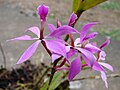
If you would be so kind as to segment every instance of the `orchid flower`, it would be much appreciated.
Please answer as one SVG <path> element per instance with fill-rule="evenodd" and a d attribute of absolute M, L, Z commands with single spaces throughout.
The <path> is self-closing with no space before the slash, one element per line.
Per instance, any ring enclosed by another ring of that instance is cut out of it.
<path fill-rule="evenodd" d="M 41 42 L 43 38 L 43 34 L 44 26 L 43 21 L 45 23 L 48 12 L 48 6 L 46 6 L 42 4 L 42 6 L 41 4 L 38 8 L 38 14 L 40 15 L 41 29 L 40 31 L 39 28 L 35 26 L 28 29 L 27 31 L 29 31 L 33 33 L 38 37 L 34 38 L 30 37 L 32 36 L 26 35 L 22 36 L 8 40 L 8 41 L 23 40 L 36 40 L 35 43 L 34 43 L 30 46 L 28 48 L 22 55 L 18 61 L 17 64 L 18 64 L 22 63 L 27 60 L 34 54 L 37 49 L 38 46 Z"/>
<path fill-rule="evenodd" d="M 101 60 L 105 60 L 106 54 L 102 49 L 99 53 L 98 51 L 98 58 L 96 59 L 98 59 L 95 64 L 94 63 L 93 69 L 99 71 L 101 73 L 101 77 L 104 82 L 105 82 L 105 85 L 108 89 L 107 77 L 106 72 L 104 68 L 104 67 L 113 72 L 113 67 L 110 65 L 106 63 L 99 61 Z M 99 48 L 101 49 L 106 46 L 109 45 L 110 41 L 109 39 L 105 41 Z M 102 69 L 103 70 L 100 69 L 101 67 Z"/>
<path fill-rule="evenodd" d="M 57 38 L 59 36 L 60 38 L 63 34 L 64 35 L 72 33 L 77 33 L 77 31 L 73 28 L 69 26 L 65 25 L 58 27 L 60 28 L 55 28 L 50 25 L 49 24 L 50 35 L 47 36 L 49 36 L 48 38 L 46 35 L 44 38 L 43 34 L 44 28 L 44 23 L 46 22 L 46 18 L 48 13 L 48 9 L 49 7 L 42 4 L 42 6 L 41 4 L 38 8 L 38 14 L 40 15 L 41 29 L 39 29 L 39 28 L 35 26 L 30 28 L 27 30 L 25 31 L 29 31 L 31 32 L 37 36 L 36 38 L 32 38 L 31 36 L 27 35 L 22 36 L 8 40 L 8 41 L 23 40 L 36 40 L 35 43 L 34 43 L 30 46 L 28 48 L 22 55 L 18 61 L 17 64 L 18 64 L 22 63 L 30 58 L 35 52 L 36 51 L 39 44 L 42 43 L 45 48 L 46 48 L 50 55 L 51 56 L 51 53 L 56 53 L 61 56 L 67 57 L 66 56 L 66 51 L 65 42 L 62 40 Z M 50 36 L 52 37 L 56 37 L 54 39 L 50 38 L 49 38 Z M 53 57 L 55 57 L 54 54 L 52 56 Z"/>
<path fill-rule="evenodd" d="M 67 54 L 65 55 L 67 55 L 66 59 L 68 59 L 73 56 L 77 53 L 79 57 L 77 57 L 74 61 L 73 60 L 69 66 L 70 67 L 66 70 L 70 70 L 69 71 L 68 79 L 71 80 L 81 71 L 82 64 L 81 63 L 80 57 L 82 57 L 88 65 L 88 66 L 93 67 L 93 65 L 96 60 L 95 56 L 94 55 L 90 50 L 95 51 L 100 51 L 100 49 L 96 47 L 91 44 L 87 44 L 86 48 L 84 44 L 84 48 L 82 44 L 84 43 L 85 44 L 82 39 L 87 38 L 85 37 L 89 37 L 89 38 L 85 40 L 87 40 L 92 38 L 96 36 L 97 35 L 93 34 L 86 35 L 88 31 L 92 26 L 96 24 L 96 22 L 92 22 L 94 23 L 90 23 L 84 26 L 82 29 L 80 33 L 80 38 L 76 39 L 73 46 L 69 45 L 71 46 L 66 46 L 67 50 Z M 71 19 L 70 17 L 69 24 L 70 22 L 72 26 L 72 23 L 74 23 L 76 18 L 74 17 L 76 17 L 74 13 L 70 16 L 75 18 Z M 57 70 L 59 69 L 61 68 L 57 68 Z M 64 67 L 63 70 L 65 69 Z M 77 64 L 74 64 L 75 63 Z M 78 67 L 80 68 L 77 68 Z"/>
<path fill-rule="evenodd" d="M 98 46 L 89 40 L 95 38 L 98 33 L 97 32 L 93 32 L 89 34 L 87 34 L 91 27 L 97 24 L 97 22 L 92 22 L 87 24 L 83 26 L 80 32 L 79 32 L 74 28 L 72 27 L 76 21 L 78 19 L 76 14 L 74 13 L 72 13 L 70 17 L 67 25 L 62 25 L 57 19 L 57 27 L 56 27 L 52 24 L 48 24 L 48 29 L 50 33 L 48 35 L 44 36 L 44 28 L 46 23 L 48 12 L 49 7 L 42 4 L 36 9 L 38 10 L 37 13 L 40 17 L 40 23 L 41 27 L 39 28 L 36 26 L 34 26 L 25 31 L 29 31 L 36 35 L 36 37 L 34 38 L 28 35 L 25 35 L 8 40 L 6 41 L 17 41 L 15 40 L 23 41 L 27 41 L 25 40 L 32 41 L 30 40 L 36 41 L 31 45 L 29 46 L 27 50 L 23 53 L 17 63 L 18 64 L 20 64 L 27 60 L 34 54 L 38 47 L 40 43 L 42 44 L 47 51 L 51 58 L 52 58 L 52 62 L 54 63 L 54 61 L 61 57 L 62 57 L 63 60 L 61 64 L 53 68 L 56 68 L 56 70 L 68 70 L 68 80 L 70 80 L 71 81 L 76 75 L 80 73 L 83 67 L 87 66 L 94 70 L 98 71 L 101 73 L 101 77 L 103 81 L 104 81 L 107 88 L 108 88 L 107 78 L 106 73 L 106 69 L 105 71 L 104 67 L 110 70 L 111 71 L 113 71 L 113 67 L 110 65 L 101 61 L 105 60 L 106 54 L 104 50 L 103 52 L 103 47 L 107 46 L 110 42 L 110 40 L 106 40 L 102 45 Z M 62 38 L 63 35 L 69 35 L 70 39 L 70 43 L 65 42 Z M 74 41 L 73 36 L 73 34 L 77 34 L 81 36 Z M 77 57 L 74 60 L 70 61 L 69 58 L 70 60 L 72 56 L 76 55 L 77 53 Z M 62 68 L 62 67 L 66 62 L 67 60 L 68 66 L 69 67 Z M 83 59 L 85 62 L 85 64 L 82 63 Z"/>
<path fill-rule="evenodd" d="M 86 24 L 85 27 L 84 25 L 81 31 L 80 32 L 80 38 L 77 38 L 74 43 L 74 46 L 66 46 L 67 48 L 67 57 L 68 59 L 73 56 L 77 53 L 78 55 L 78 57 L 70 63 L 68 68 L 57 68 L 57 70 L 67 70 L 69 71 L 68 78 L 70 80 L 72 80 L 79 72 L 80 74 L 80 72 L 82 68 L 82 66 L 88 66 L 95 70 L 100 72 L 101 74 L 102 79 L 105 83 L 106 87 L 108 87 L 107 80 L 106 72 L 104 68 L 104 67 L 112 71 L 113 71 L 113 70 L 112 66 L 106 63 L 100 62 L 97 60 L 105 60 L 106 53 L 101 49 L 106 46 L 110 43 L 110 40 L 107 40 L 101 45 L 99 47 L 95 45 L 96 44 L 90 42 L 89 39 L 91 39 L 95 38 L 98 33 L 96 32 L 91 33 L 87 35 L 88 30 L 94 25 L 98 23 L 94 22 L 91 22 L 93 23 Z M 83 61 L 84 59 L 86 63 L 85 65 L 82 65 L 80 57 L 82 57 Z M 96 58 L 94 54 L 97 53 L 98 53 L 98 58 Z"/>
<path fill-rule="evenodd" d="M 80 54 L 87 64 L 88 66 L 93 67 L 94 63 L 96 60 L 95 56 L 94 55 L 90 50 L 95 51 L 100 51 L 100 49 L 96 47 L 89 43 L 87 45 L 84 41 L 95 37 L 97 33 L 95 32 L 88 35 L 87 34 L 88 30 L 94 25 L 96 24 L 96 22 L 92 22 L 92 23 L 87 24 L 84 26 L 83 27 L 81 31 L 80 32 L 80 38 L 77 38 L 74 43 L 74 47 L 71 47 L 71 49 L 68 54 L 68 57 L 73 56 L 76 52 L 79 53 L 80 53 Z M 72 61 L 71 65 L 70 66 L 70 71 L 68 72 L 70 72 L 68 76 L 68 79 L 71 80 L 79 73 L 77 72 L 80 72 L 82 67 L 82 63 L 80 62 L 80 58 L 75 59 L 77 60 Z M 77 63 L 75 64 L 73 66 L 73 63 Z M 78 68 L 76 70 L 76 67 L 80 67 Z"/>
<path fill-rule="evenodd" d="M 77 19 L 77 15 L 74 13 L 72 13 L 69 19 L 68 25 L 63 25 L 64 29 L 61 28 L 62 24 L 58 21 L 57 22 L 57 26 L 59 27 L 56 27 L 52 24 L 48 24 L 48 28 L 50 33 L 47 37 L 46 35 L 46 38 L 50 37 L 54 38 L 53 37 L 60 39 L 61 39 L 61 36 L 69 34 L 75 34 L 73 33 L 79 34 L 79 32 L 77 30 L 73 29 L 72 30 L 72 26 L 70 29 L 70 25 L 71 27 L 72 25 L 75 21 Z M 63 55 L 61 55 L 57 53 L 54 53 L 53 51 L 52 56 L 52 62 L 53 62 L 62 56 Z M 66 58 L 65 60 L 67 60 L 69 62 L 67 59 L 67 56 L 63 58 Z M 68 50 L 66 47 L 68 53 L 69 50 L 71 49 Z M 69 46 L 68 48 L 70 48 Z M 68 29 L 68 27 L 69 27 L 69 28 Z M 63 62 L 64 62 L 64 61 L 63 60 Z"/>
<path fill-rule="evenodd" d="M 92 26 L 98 23 L 94 22 L 90 22 L 92 23 L 89 23 L 82 27 L 82 30 L 80 32 L 80 38 L 77 38 L 74 43 L 75 48 L 74 46 L 73 49 L 74 47 L 77 51 L 78 49 L 78 52 L 80 52 L 83 58 L 90 67 L 92 67 L 94 63 L 96 60 L 95 61 L 95 57 L 93 53 L 93 52 L 98 51 L 96 52 L 100 51 L 100 49 L 88 42 L 90 41 L 87 40 L 94 38 L 95 38 L 95 36 L 99 33 L 95 32 L 91 33 L 87 35 L 87 33 Z"/>

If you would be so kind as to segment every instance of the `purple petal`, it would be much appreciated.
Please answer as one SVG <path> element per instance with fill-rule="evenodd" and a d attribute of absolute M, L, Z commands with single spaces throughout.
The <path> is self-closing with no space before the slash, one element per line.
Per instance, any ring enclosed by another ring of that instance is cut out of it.
<path fill-rule="evenodd" d="M 81 33 L 80 38 L 80 42 L 81 44 L 83 40 L 86 36 L 88 31 L 92 26 L 97 24 L 97 22 L 93 22 L 89 23 L 83 26 L 80 32 Z"/>
<path fill-rule="evenodd" d="M 23 40 L 34 40 L 36 39 L 29 37 L 31 36 L 26 35 L 18 37 L 11 39 L 6 41 L 12 41 L 21 40 L 25 41 Z"/>
<path fill-rule="evenodd" d="M 80 38 L 77 38 L 74 43 L 75 46 L 78 46 L 80 43 Z"/>
<path fill-rule="evenodd" d="M 89 43 L 85 45 L 85 49 L 86 49 L 93 53 L 98 52 L 102 51 L 101 50 L 100 48 L 96 47 L 96 46 Z"/>
<path fill-rule="evenodd" d="M 57 31 L 56 29 L 52 34 L 51 32 L 50 36 L 55 37 L 61 37 L 63 35 L 75 33 L 79 33 L 77 30 L 67 25 L 64 25 L 58 28 L 57 27 Z"/>
<path fill-rule="evenodd" d="M 101 62 L 97 62 L 100 64 L 113 72 L 113 67 L 110 65 L 106 63 Z"/>
<path fill-rule="evenodd" d="M 104 51 L 101 51 L 99 54 L 99 59 L 97 60 L 105 60 L 106 54 Z"/>
<path fill-rule="evenodd" d="M 66 52 L 69 52 L 70 51 L 70 47 L 72 46 L 66 46 Z"/>
<path fill-rule="evenodd" d="M 105 83 L 106 88 L 108 88 L 107 76 L 106 76 L 105 72 L 102 71 L 101 73 L 101 77 L 102 79 Z"/>
<path fill-rule="evenodd" d="M 61 57 L 61 55 L 53 53 L 52 56 L 52 63 L 56 60 Z"/>
<path fill-rule="evenodd" d="M 94 62 L 93 68 L 91 68 L 97 71 L 105 71 L 103 67 L 97 62 Z"/>
<path fill-rule="evenodd" d="M 57 54 L 64 55 L 62 56 L 66 57 L 66 48 L 64 44 L 65 43 L 62 43 L 56 40 L 44 40 L 48 49 L 53 52 Z"/>
<path fill-rule="evenodd" d="M 78 52 L 76 50 L 72 49 L 71 48 L 69 52 L 67 52 L 67 58 L 69 58 L 76 54 Z"/>
<path fill-rule="evenodd" d="M 88 34 L 83 40 L 83 41 L 86 40 L 95 38 L 98 33 L 99 32 L 95 32 Z"/>
<path fill-rule="evenodd" d="M 34 26 L 35 27 L 32 27 L 25 31 L 30 31 L 39 37 L 37 38 L 40 38 L 40 31 L 38 27 Z"/>
<path fill-rule="evenodd" d="M 72 13 L 70 17 L 68 25 L 71 26 L 73 25 L 71 24 L 75 24 L 74 23 L 77 18 L 77 15 L 74 13 Z"/>
<path fill-rule="evenodd" d="M 93 55 L 90 51 L 89 51 L 85 49 L 81 48 L 76 48 L 83 54 L 84 54 L 89 61 L 90 63 L 91 68 L 96 60 L 95 59 L 94 53 Z"/>
<path fill-rule="evenodd" d="M 51 33 L 57 29 L 53 24 L 48 24 L 48 28 L 50 32 Z"/>
<path fill-rule="evenodd" d="M 89 59 L 83 54 L 82 53 L 82 57 L 83 59 L 89 67 L 91 67 L 91 63 Z"/>
<path fill-rule="evenodd" d="M 43 3 L 42 5 L 41 5 L 37 8 L 38 12 L 39 16 L 40 14 L 40 19 L 43 19 L 41 20 L 46 21 L 46 18 L 48 14 L 48 11 L 49 7 L 44 5 Z"/>
<path fill-rule="evenodd" d="M 22 55 L 17 63 L 18 64 L 20 64 L 24 62 L 30 58 L 35 52 L 38 46 L 41 41 L 39 40 L 37 41 L 30 46 L 29 47 Z"/>
<path fill-rule="evenodd" d="M 70 66 L 68 77 L 69 80 L 71 81 L 81 70 L 82 65 L 81 64 L 80 56 L 78 56 L 78 58 L 73 61 Z"/>
<path fill-rule="evenodd" d="M 106 46 L 109 45 L 110 41 L 108 38 L 100 47 L 101 49 Z"/>

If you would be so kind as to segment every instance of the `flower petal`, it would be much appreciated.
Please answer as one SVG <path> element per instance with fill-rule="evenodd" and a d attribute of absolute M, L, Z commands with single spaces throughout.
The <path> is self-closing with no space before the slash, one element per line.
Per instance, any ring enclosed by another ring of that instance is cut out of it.
<path fill-rule="evenodd" d="M 102 51 L 99 53 L 99 57 L 98 60 L 105 60 L 106 54 L 104 51 Z"/>
<path fill-rule="evenodd" d="M 48 28 L 50 32 L 51 33 L 57 29 L 53 24 L 48 24 Z"/>
<path fill-rule="evenodd" d="M 92 26 L 97 24 L 97 22 L 93 22 L 89 23 L 83 26 L 80 32 L 81 33 L 80 38 L 80 42 L 81 44 L 83 40 L 86 36 L 88 31 Z"/>
<path fill-rule="evenodd" d="M 94 53 L 93 55 L 90 51 L 89 51 L 85 49 L 81 48 L 77 48 L 80 52 L 86 56 L 86 57 L 90 62 L 90 63 L 91 68 L 96 60 L 95 59 Z"/>
<path fill-rule="evenodd" d="M 85 49 L 86 49 L 93 53 L 98 52 L 102 51 L 101 50 L 100 48 L 96 47 L 96 46 L 89 43 L 85 45 Z"/>
<path fill-rule="evenodd" d="M 38 46 L 41 41 L 39 40 L 37 41 L 30 46 L 29 47 L 22 55 L 17 63 L 18 64 L 20 64 L 29 59 L 35 52 Z"/>
<path fill-rule="evenodd" d="M 108 88 L 107 76 L 106 76 L 105 72 L 102 71 L 101 73 L 101 77 L 102 79 L 105 83 L 106 88 Z"/>
<path fill-rule="evenodd" d="M 78 56 L 78 58 L 73 61 L 70 66 L 68 77 L 69 80 L 71 81 L 81 70 L 82 65 L 81 64 L 80 56 Z"/>
<path fill-rule="evenodd" d="M 75 47 L 76 46 L 80 45 L 80 38 L 77 38 L 74 43 Z"/>
<path fill-rule="evenodd" d="M 86 40 L 95 38 L 98 33 L 99 32 L 95 32 L 88 34 L 83 40 L 83 41 Z"/>
<path fill-rule="evenodd" d="M 65 57 L 66 57 L 66 48 L 64 44 L 64 43 L 61 42 L 56 40 L 44 40 L 48 49 L 53 52 L 57 54 L 59 54 Z"/>
<path fill-rule="evenodd" d="M 46 18 L 48 14 L 48 11 L 49 7 L 44 5 L 43 3 L 42 5 L 41 5 L 37 8 L 38 12 L 39 16 L 40 14 L 40 19 L 43 19 L 41 20 L 46 21 Z"/>
<path fill-rule="evenodd" d="M 77 15 L 74 13 L 72 13 L 70 17 L 68 25 L 71 26 L 72 26 L 72 25 L 75 21 L 77 19 Z"/>
<path fill-rule="evenodd" d="M 89 67 L 91 67 L 91 63 L 89 59 L 83 54 L 81 54 L 83 59 Z"/>
<path fill-rule="evenodd" d="M 97 62 L 94 62 L 93 68 L 91 69 L 93 69 L 100 72 L 102 71 L 105 72 L 104 68 Z"/>
<path fill-rule="evenodd" d="M 108 38 L 100 47 L 101 49 L 106 46 L 109 45 L 110 41 Z"/>
<path fill-rule="evenodd" d="M 67 58 L 69 58 L 76 54 L 78 52 L 76 50 L 72 49 L 71 48 L 69 52 L 67 52 Z"/>
<path fill-rule="evenodd" d="M 70 47 L 72 46 L 66 46 L 66 52 L 69 52 L 70 51 Z"/>
<path fill-rule="evenodd" d="M 113 72 L 114 71 L 112 66 L 106 63 L 102 62 L 97 62 L 100 64 Z"/>
<path fill-rule="evenodd" d="M 53 53 L 52 56 L 52 63 L 56 60 L 61 57 L 61 55 Z"/>
<path fill-rule="evenodd" d="M 23 36 L 17 37 L 6 41 L 12 41 L 21 40 L 25 41 L 23 40 L 36 40 L 33 38 L 30 37 L 32 36 L 25 35 Z"/>
<path fill-rule="evenodd" d="M 35 27 L 32 27 L 25 31 L 30 31 L 39 37 L 37 38 L 40 38 L 40 31 L 38 27 L 34 26 Z"/>
<path fill-rule="evenodd" d="M 79 33 L 77 30 L 67 25 L 64 25 L 62 26 L 58 28 L 56 28 L 58 29 L 54 31 L 54 32 L 49 35 L 52 37 L 61 37 L 63 35 L 75 33 Z"/>

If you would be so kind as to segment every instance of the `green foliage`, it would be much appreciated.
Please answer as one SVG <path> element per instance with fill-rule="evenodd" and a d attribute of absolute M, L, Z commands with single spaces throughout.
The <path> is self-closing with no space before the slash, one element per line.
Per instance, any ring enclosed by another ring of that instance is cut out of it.
<path fill-rule="evenodd" d="M 73 2 L 72 11 L 76 13 L 84 11 L 89 9 L 107 0 L 73 0 Z"/>
<path fill-rule="evenodd" d="M 80 6 L 81 2 L 80 0 L 73 0 L 73 4 L 72 9 L 73 12 L 77 12 Z"/>
<path fill-rule="evenodd" d="M 51 83 L 50 86 L 48 85 L 49 83 L 49 78 L 47 81 L 40 90 L 47 90 L 48 87 L 50 88 L 48 90 L 55 90 L 61 83 L 61 78 L 62 80 L 61 76 L 62 78 L 62 73 L 60 72 L 56 72 L 55 75 L 54 75 Z"/>
<path fill-rule="evenodd" d="M 120 3 L 118 2 L 109 2 L 111 1 L 107 2 L 101 5 L 101 8 L 106 9 L 119 10 L 120 8 Z"/>
<path fill-rule="evenodd" d="M 41 90 L 47 90 L 49 82 L 49 78 L 45 84 L 44 84 L 42 88 L 39 89 Z"/>

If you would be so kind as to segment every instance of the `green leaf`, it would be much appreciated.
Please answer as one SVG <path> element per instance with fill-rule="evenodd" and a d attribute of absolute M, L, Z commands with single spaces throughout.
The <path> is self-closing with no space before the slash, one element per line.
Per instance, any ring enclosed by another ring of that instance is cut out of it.
<path fill-rule="evenodd" d="M 84 11 L 89 9 L 105 1 L 108 1 L 106 0 L 73 0 L 73 4 L 72 11 L 76 13 L 78 13 L 80 11 Z"/>
<path fill-rule="evenodd" d="M 73 4 L 72 9 L 73 12 L 77 12 L 77 11 L 79 8 L 81 1 L 79 0 L 73 0 Z"/>
<path fill-rule="evenodd" d="M 61 72 L 56 72 L 54 76 L 50 85 L 49 90 L 53 90 L 57 88 L 61 83 L 61 79 L 63 78 L 61 78 L 63 73 Z"/>
<path fill-rule="evenodd" d="M 108 1 L 106 0 L 84 0 L 81 6 L 82 6 L 82 7 L 84 11 L 93 7 L 105 1 Z"/>
<path fill-rule="evenodd" d="M 49 87 L 48 83 L 49 85 L 49 78 L 40 90 L 47 90 L 48 86 L 49 88 L 49 90 L 55 90 L 61 83 L 61 78 L 63 73 L 61 72 L 56 72 L 54 75 L 51 83 Z"/>
<path fill-rule="evenodd" d="M 49 82 L 49 78 L 44 85 L 43 84 L 42 88 L 39 89 L 41 90 L 47 90 Z"/>

